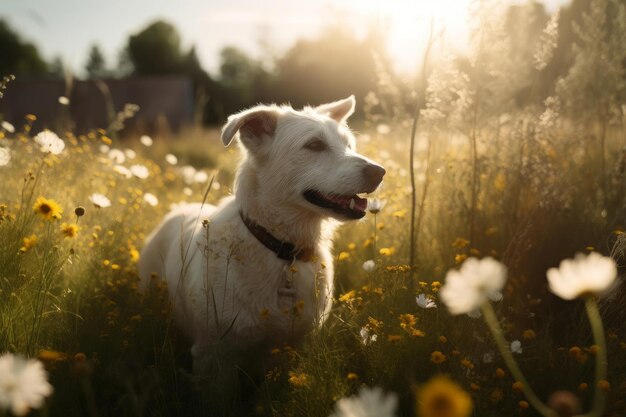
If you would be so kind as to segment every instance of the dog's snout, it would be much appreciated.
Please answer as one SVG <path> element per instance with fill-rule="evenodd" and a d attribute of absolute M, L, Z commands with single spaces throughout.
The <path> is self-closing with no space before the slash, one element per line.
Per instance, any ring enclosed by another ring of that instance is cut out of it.
<path fill-rule="evenodd" d="M 382 166 L 373 163 L 369 163 L 363 167 L 364 176 L 372 187 L 375 188 L 381 183 L 386 171 Z"/>

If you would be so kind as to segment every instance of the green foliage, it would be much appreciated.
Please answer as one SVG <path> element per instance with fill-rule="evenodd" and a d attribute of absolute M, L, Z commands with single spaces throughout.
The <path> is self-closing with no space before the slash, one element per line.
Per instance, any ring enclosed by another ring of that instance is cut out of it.
<path fill-rule="evenodd" d="M 41 57 L 37 49 L 33 44 L 23 41 L 12 29 L 6 21 L 0 19 L 0 51 L 2 51 L 2 58 L 0 61 L 0 74 L 5 75 L 11 74 L 22 75 L 29 75 L 42 74 L 46 72 L 47 66 L 45 62 Z"/>

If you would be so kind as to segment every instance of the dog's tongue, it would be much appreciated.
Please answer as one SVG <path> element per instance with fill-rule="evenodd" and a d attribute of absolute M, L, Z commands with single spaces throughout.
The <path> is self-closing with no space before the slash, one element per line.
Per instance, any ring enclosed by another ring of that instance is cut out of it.
<path fill-rule="evenodd" d="M 365 211 L 367 208 L 367 199 L 359 197 L 356 195 L 352 196 L 331 196 L 327 199 L 345 208 L 352 210 L 361 211 Z"/>

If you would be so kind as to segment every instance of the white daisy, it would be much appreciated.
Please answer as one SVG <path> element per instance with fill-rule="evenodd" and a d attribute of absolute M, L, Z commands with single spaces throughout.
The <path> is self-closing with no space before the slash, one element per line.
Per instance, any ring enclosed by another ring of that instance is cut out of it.
<path fill-rule="evenodd" d="M 367 209 L 370 213 L 376 214 L 380 212 L 384 207 L 386 204 L 386 200 L 376 199 L 370 199 L 372 200 L 368 200 Z"/>
<path fill-rule="evenodd" d="M 127 158 L 130 159 L 135 159 L 136 155 L 136 152 L 134 150 L 130 149 L 125 149 L 124 151 Z"/>
<path fill-rule="evenodd" d="M 376 269 L 376 265 L 374 260 L 368 260 L 364 262 L 362 266 L 365 271 L 368 272 L 372 272 Z"/>
<path fill-rule="evenodd" d="M 111 202 L 110 201 L 105 195 L 97 193 L 93 193 L 89 198 L 93 205 L 99 208 L 106 208 L 111 206 Z"/>
<path fill-rule="evenodd" d="M 124 163 L 126 158 L 124 152 L 118 149 L 111 149 L 108 153 L 108 158 L 117 164 L 121 164 Z"/>
<path fill-rule="evenodd" d="M 126 178 L 131 178 L 133 175 L 129 169 L 124 166 L 120 165 L 115 165 L 113 168 L 114 171 L 119 174 L 125 177 Z"/>
<path fill-rule="evenodd" d="M 158 205 L 158 198 L 154 195 L 150 193 L 145 193 L 143 197 L 143 198 L 149 205 L 154 206 Z"/>
<path fill-rule="evenodd" d="M 165 155 L 165 159 L 168 164 L 172 165 L 176 165 L 178 162 L 178 158 L 174 155 L 170 153 L 169 153 Z"/>
<path fill-rule="evenodd" d="M 465 261 L 459 270 L 452 270 L 447 273 L 445 283 L 440 292 L 441 299 L 446 305 L 451 313 L 455 315 L 460 314 L 466 314 L 478 309 L 489 299 L 498 300 L 502 298 L 501 291 L 506 281 L 506 269 L 504 265 L 490 257 L 479 260 L 475 258 L 470 258 Z"/>
<path fill-rule="evenodd" d="M 65 142 L 61 139 L 53 132 L 48 130 L 44 130 L 38 134 L 34 137 L 35 142 L 40 146 L 40 150 L 45 153 L 51 153 L 57 155 L 61 153 L 65 147 Z"/>
<path fill-rule="evenodd" d="M 140 141 L 144 146 L 149 147 L 153 145 L 153 139 L 149 136 L 147 135 L 143 135 L 140 137 Z"/>
<path fill-rule="evenodd" d="M 196 173 L 196 169 L 192 166 L 188 165 L 181 167 L 181 172 L 183 179 L 186 184 L 192 184 L 194 181 L 194 177 Z"/>
<path fill-rule="evenodd" d="M 64 96 L 60 96 L 58 99 L 59 104 L 66 106 L 70 104 L 70 101 L 68 97 Z"/>
<path fill-rule="evenodd" d="M 419 294 L 416 298 L 416 302 L 419 307 L 425 309 L 436 308 L 437 306 L 435 302 L 424 294 Z"/>
<path fill-rule="evenodd" d="M 0 357 L 0 409 L 6 411 L 10 410 L 12 414 L 19 416 L 23 416 L 29 413 L 30 410 L 39 408 L 44 404 L 44 399 L 52 394 L 53 388 L 47 380 L 47 375 L 41 362 L 33 359 L 26 359 L 7 353 Z"/>
<path fill-rule="evenodd" d="M 398 402 L 397 396 L 393 393 L 385 394 L 380 387 L 371 388 L 363 387 L 357 396 L 347 398 L 343 398 L 338 401 L 335 406 L 335 412 L 329 417 L 391 417 L 395 416 Z"/>
<path fill-rule="evenodd" d="M 511 352 L 518 354 L 522 354 L 523 353 L 523 349 L 519 340 L 512 341 L 510 346 Z"/>
<path fill-rule="evenodd" d="M 564 260 L 560 263 L 559 268 L 552 268 L 546 272 L 551 292 L 564 299 L 571 300 L 586 294 L 593 294 L 598 295 L 610 288 L 614 282 L 617 276 L 617 270 L 616 265 L 613 259 L 609 257 L 605 257 L 594 251 L 588 255 L 577 254 L 575 258 Z"/>
<path fill-rule="evenodd" d="M 130 167 L 130 172 L 136 177 L 140 179 L 145 179 L 149 176 L 149 172 L 147 168 L 143 165 L 135 164 Z"/>
<path fill-rule="evenodd" d="M 10 133 L 14 133 L 15 131 L 15 127 L 10 123 L 6 121 L 3 121 L 0 125 L 4 130 Z"/>
<path fill-rule="evenodd" d="M 183 194 L 185 194 L 187 196 L 192 196 L 193 194 L 193 193 L 192 189 L 188 187 L 184 187 L 183 190 Z"/>
<path fill-rule="evenodd" d="M 100 153 L 106 154 L 110 151 L 110 147 L 108 146 L 109 145 L 103 144 L 98 147 Z"/>
<path fill-rule="evenodd" d="M 195 183 L 201 183 L 199 184 L 205 183 L 208 181 L 209 177 L 207 173 L 203 171 L 198 171 L 194 174 L 193 181 Z"/>
<path fill-rule="evenodd" d="M 373 333 L 370 328 L 366 325 L 360 329 L 359 335 L 361 339 L 361 343 L 366 346 L 374 342 L 376 342 L 378 337 L 377 334 Z"/>
<path fill-rule="evenodd" d="M 0 166 L 5 166 L 10 162 L 11 158 L 11 153 L 9 149 L 4 147 L 0 147 Z"/>

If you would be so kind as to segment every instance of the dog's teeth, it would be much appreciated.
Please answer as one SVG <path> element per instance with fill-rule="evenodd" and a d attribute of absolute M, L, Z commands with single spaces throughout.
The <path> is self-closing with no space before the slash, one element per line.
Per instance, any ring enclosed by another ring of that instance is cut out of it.
<path fill-rule="evenodd" d="M 349 207 L 352 211 L 353 210 L 355 206 L 355 202 L 353 198 L 350 199 Z"/>

